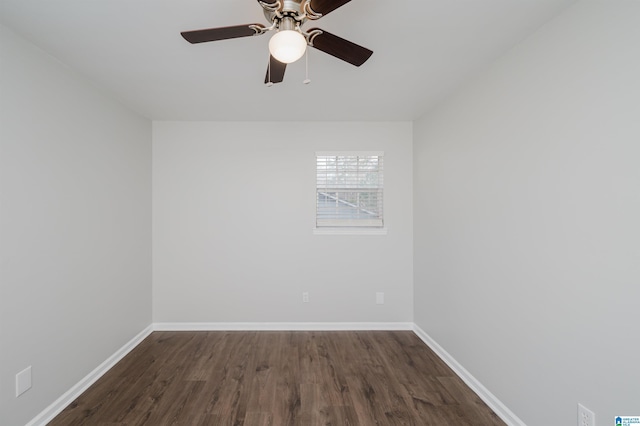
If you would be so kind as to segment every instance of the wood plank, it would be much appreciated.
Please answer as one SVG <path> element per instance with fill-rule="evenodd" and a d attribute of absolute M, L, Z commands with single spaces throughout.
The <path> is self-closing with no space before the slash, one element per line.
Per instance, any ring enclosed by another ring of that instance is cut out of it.
<path fill-rule="evenodd" d="M 88 425 L 220 425 L 273 426 L 296 425 L 306 426 L 335 425 L 347 426 L 392 425 L 505 425 L 413 332 L 367 331 L 339 332 L 306 332 L 154 332 L 52 421 L 51 426 Z"/>

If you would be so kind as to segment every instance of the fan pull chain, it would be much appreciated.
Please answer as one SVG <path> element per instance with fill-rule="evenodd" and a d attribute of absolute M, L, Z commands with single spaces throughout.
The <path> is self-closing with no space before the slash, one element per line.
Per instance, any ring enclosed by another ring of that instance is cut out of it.
<path fill-rule="evenodd" d="M 305 63 L 306 69 L 305 80 L 302 82 L 306 85 L 310 83 L 311 81 L 309 78 L 309 69 L 308 56 L 309 50 L 307 47 L 305 54 Z"/>
<path fill-rule="evenodd" d="M 266 84 L 267 87 L 272 87 L 274 83 L 271 80 L 271 55 L 269 55 L 268 68 L 268 81 Z"/>

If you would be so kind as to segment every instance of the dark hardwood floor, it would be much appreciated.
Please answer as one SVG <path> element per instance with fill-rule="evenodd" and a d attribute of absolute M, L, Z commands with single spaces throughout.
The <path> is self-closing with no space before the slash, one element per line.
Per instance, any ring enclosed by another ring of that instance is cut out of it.
<path fill-rule="evenodd" d="M 309 426 L 320 425 L 344 426 L 351 425 L 505 425 L 412 331 L 358 331 L 354 332 L 154 332 L 52 421 L 49 425 L 216 425 L 274 426 L 295 425 Z"/>

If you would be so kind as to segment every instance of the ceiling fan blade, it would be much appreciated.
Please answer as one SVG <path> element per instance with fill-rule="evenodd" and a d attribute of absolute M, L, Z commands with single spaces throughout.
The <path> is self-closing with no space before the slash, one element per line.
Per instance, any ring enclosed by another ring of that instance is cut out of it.
<path fill-rule="evenodd" d="M 368 60 L 373 53 L 373 51 L 341 38 L 325 31 L 314 28 L 309 30 L 310 34 L 318 30 L 322 33 L 311 37 L 312 46 L 326 53 L 356 66 L 360 66 Z"/>
<path fill-rule="evenodd" d="M 272 83 L 280 83 L 283 81 L 286 68 L 287 64 L 279 61 L 272 56 L 270 56 L 270 61 L 265 78 L 265 84 Z"/>
<path fill-rule="evenodd" d="M 315 12 L 324 16 L 336 9 L 351 1 L 352 0 L 311 0 L 310 4 L 310 8 Z"/>
<path fill-rule="evenodd" d="M 256 35 L 260 33 L 259 29 L 266 28 L 260 24 L 250 24 L 246 25 L 223 27 L 181 32 L 181 35 L 189 42 L 193 44 L 198 43 L 222 40 Z"/>

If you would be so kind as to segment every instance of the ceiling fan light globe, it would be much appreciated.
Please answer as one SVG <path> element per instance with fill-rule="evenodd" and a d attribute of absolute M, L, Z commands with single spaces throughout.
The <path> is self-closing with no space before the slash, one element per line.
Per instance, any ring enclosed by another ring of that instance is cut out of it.
<path fill-rule="evenodd" d="M 280 62 L 287 64 L 295 62 L 303 56 L 306 50 L 307 44 L 305 37 L 297 31 L 291 30 L 282 30 L 274 34 L 269 43 L 269 49 L 272 56 Z"/>

